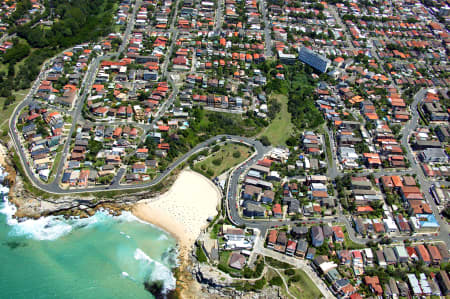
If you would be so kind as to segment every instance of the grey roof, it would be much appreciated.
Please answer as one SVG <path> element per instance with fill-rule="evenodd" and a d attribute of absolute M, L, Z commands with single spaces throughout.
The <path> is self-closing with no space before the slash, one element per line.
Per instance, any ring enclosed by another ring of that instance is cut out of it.
<path fill-rule="evenodd" d="M 325 223 L 322 227 L 323 234 L 325 238 L 328 238 L 332 236 L 333 235 L 333 231 L 331 227 L 332 226 L 330 226 L 326 224 Z"/>
<path fill-rule="evenodd" d="M 297 246 L 296 250 L 298 251 L 305 252 L 305 254 L 308 248 L 308 244 L 307 240 L 303 239 L 300 239 L 297 244 Z"/>
<path fill-rule="evenodd" d="M 383 252 L 386 262 L 390 263 L 395 262 L 397 262 L 397 258 L 396 257 L 394 251 L 391 247 L 385 247 L 383 250 Z"/>
<path fill-rule="evenodd" d="M 297 226 L 292 228 L 291 233 L 297 235 L 306 235 L 308 233 L 309 229 L 309 228 L 305 226 L 301 226 L 299 227 Z"/>
<path fill-rule="evenodd" d="M 319 226 L 313 226 L 311 229 L 311 235 L 313 239 L 320 240 L 324 241 L 324 236 L 322 228 Z"/>
<path fill-rule="evenodd" d="M 242 269 L 245 263 L 245 258 L 243 255 L 233 252 L 235 253 L 232 253 L 229 263 L 230 267 L 232 267 L 238 269 Z"/>
<path fill-rule="evenodd" d="M 287 243 L 287 237 L 286 232 L 282 231 L 280 231 L 278 235 L 276 243 L 282 245 L 286 245 Z"/>
<path fill-rule="evenodd" d="M 395 295 L 399 295 L 399 291 L 397 287 L 397 285 L 394 278 L 391 277 L 389 280 L 389 286 L 392 294 Z"/>
<path fill-rule="evenodd" d="M 383 262 L 387 262 L 386 261 L 382 250 L 377 250 L 376 253 L 377 259 L 379 264 Z"/>

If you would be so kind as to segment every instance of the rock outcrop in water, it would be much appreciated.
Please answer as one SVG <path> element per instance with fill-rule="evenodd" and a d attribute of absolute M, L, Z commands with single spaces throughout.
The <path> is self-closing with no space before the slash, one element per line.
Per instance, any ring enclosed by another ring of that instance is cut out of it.
<path fill-rule="evenodd" d="M 174 291 L 165 292 L 163 285 L 164 285 L 164 282 L 160 280 L 156 281 L 149 281 L 144 283 L 144 288 L 149 292 L 157 299 L 174 299 L 176 298 L 175 293 Z"/>

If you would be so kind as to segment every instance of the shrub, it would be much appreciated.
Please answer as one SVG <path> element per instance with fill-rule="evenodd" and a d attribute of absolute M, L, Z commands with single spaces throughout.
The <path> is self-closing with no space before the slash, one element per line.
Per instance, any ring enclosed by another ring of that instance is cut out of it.
<path fill-rule="evenodd" d="M 238 158 L 242 155 L 241 154 L 239 151 L 235 151 L 234 153 L 233 151 L 233 157 L 237 159 Z"/>
<path fill-rule="evenodd" d="M 254 288 L 258 290 L 259 290 L 265 287 L 266 281 L 264 277 L 262 278 L 261 279 L 256 281 L 254 285 Z"/>
<path fill-rule="evenodd" d="M 216 166 L 217 166 L 221 165 L 222 161 L 222 159 L 217 158 L 219 159 L 215 159 L 211 162 Z"/>
<path fill-rule="evenodd" d="M 207 262 L 207 258 L 202 248 L 198 245 L 196 249 L 196 254 L 197 260 L 201 263 L 205 263 Z"/>
<path fill-rule="evenodd" d="M 295 274 L 295 270 L 291 269 L 288 269 L 284 271 L 285 274 L 289 276 L 291 276 Z"/>
<path fill-rule="evenodd" d="M 283 285 L 283 281 L 282 281 L 281 277 L 277 276 L 273 278 L 269 281 L 269 284 L 272 286 L 276 285 L 274 286 L 281 286 Z"/>
<path fill-rule="evenodd" d="M 218 267 L 218 269 L 222 271 L 222 272 L 229 273 L 229 272 L 228 268 L 224 265 L 223 264 L 219 264 Z"/>
<path fill-rule="evenodd" d="M 300 275 L 296 275 L 294 276 L 290 278 L 289 277 L 289 282 L 297 282 L 301 280 L 301 279 Z"/>

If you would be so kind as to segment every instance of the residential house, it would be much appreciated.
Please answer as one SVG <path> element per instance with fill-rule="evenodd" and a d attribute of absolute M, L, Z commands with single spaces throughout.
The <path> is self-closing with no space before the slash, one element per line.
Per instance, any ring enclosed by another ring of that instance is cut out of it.
<path fill-rule="evenodd" d="M 377 296 L 382 296 L 383 294 L 383 290 L 380 284 L 378 276 L 368 276 L 368 275 L 364 277 L 364 283 L 370 287 L 371 292 Z"/>
<path fill-rule="evenodd" d="M 314 259 L 316 253 L 316 249 L 313 247 L 309 247 L 307 251 L 306 258 L 310 260 Z"/>
<path fill-rule="evenodd" d="M 343 233 L 342 227 L 338 226 L 334 226 L 332 227 L 333 233 L 334 241 L 340 243 L 344 242 L 345 238 L 344 231 Z"/>
<path fill-rule="evenodd" d="M 386 267 L 387 265 L 383 252 L 383 250 L 377 250 L 376 253 L 377 261 L 379 266 L 382 267 Z"/>
<path fill-rule="evenodd" d="M 398 262 L 405 263 L 407 263 L 409 260 L 409 255 L 407 251 L 406 250 L 405 246 L 401 245 L 399 245 L 394 247 L 394 251 L 397 258 Z"/>
<path fill-rule="evenodd" d="M 311 229 L 311 233 L 312 245 L 315 247 L 321 247 L 324 241 L 324 236 L 322 228 L 319 226 L 313 226 Z"/>
<path fill-rule="evenodd" d="M 429 265 L 431 262 L 431 258 L 427 249 L 426 248 L 423 244 L 418 244 L 420 245 L 416 245 L 415 248 L 416 251 L 420 260 L 424 262 L 425 264 Z"/>
<path fill-rule="evenodd" d="M 438 272 L 436 276 L 436 279 L 439 285 L 443 295 L 447 296 L 450 295 L 450 280 L 448 275 L 446 271 L 442 270 Z"/>
<path fill-rule="evenodd" d="M 243 269 L 244 266 L 246 261 L 245 256 L 235 252 L 234 251 L 231 255 L 229 262 L 229 266 L 232 268 L 239 270 Z"/>
<path fill-rule="evenodd" d="M 286 251 L 287 241 L 288 243 L 286 232 L 282 231 L 281 230 L 278 234 L 277 240 L 275 246 L 274 245 L 274 250 L 284 253 Z"/>
<path fill-rule="evenodd" d="M 277 218 L 281 218 L 283 217 L 283 213 L 282 208 L 280 204 L 275 204 L 273 207 L 272 212 L 274 217 Z"/>
<path fill-rule="evenodd" d="M 267 242 L 267 247 L 269 248 L 273 248 L 275 246 L 278 235 L 278 231 L 276 230 L 269 230 Z"/>
<path fill-rule="evenodd" d="M 301 258 L 305 258 L 307 251 L 308 247 L 308 243 L 306 239 L 300 239 L 297 243 L 297 247 L 295 252 L 295 256 Z"/>
<path fill-rule="evenodd" d="M 295 254 L 297 246 L 297 241 L 293 240 L 288 240 L 286 248 L 286 254 L 292 256 Z"/>
<path fill-rule="evenodd" d="M 431 259 L 431 263 L 435 265 L 439 265 L 441 262 L 442 258 L 440 253 L 437 247 L 429 244 L 426 247 L 429 253 Z"/>
<path fill-rule="evenodd" d="M 383 252 L 387 265 L 393 265 L 397 264 L 397 259 L 393 248 L 389 247 L 385 247 L 383 250 Z"/>
<path fill-rule="evenodd" d="M 298 239 L 302 238 L 306 238 L 309 231 L 308 227 L 306 226 L 294 226 L 291 231 L 291 235 Z"/>
<path fill-rule="evenodd" d="M 249 201 L 244 202 L 245 208 L 243 214 L 247 217 L 264 217 L 266 212 L 266 209 L 256 202 L 248 200 Z"/>

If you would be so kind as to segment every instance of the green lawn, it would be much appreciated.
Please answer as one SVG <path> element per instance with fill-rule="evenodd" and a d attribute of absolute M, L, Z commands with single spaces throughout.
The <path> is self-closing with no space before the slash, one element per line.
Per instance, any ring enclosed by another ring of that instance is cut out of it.
<path fill-rule="evenodd" d="M 262 136 L 267 136 L 272 145 L 285 145 L 286 140 L 290 137 L 293 131 L 293 125 L 291 121 L 291 115 L 288 111 L 288 99 L 286 95 L 278 94 L 272 94 L 270 97 L 277 100 L 281 105 L 281 110 L 272 121 L 268 127 L 259 135 Z"/>
<path fill-rule="evenodd" d="M 356 243 L 352 241 L 349 237 L 348 233 L 345 229 L 345 227 L 342 227 L 344 232 L 345 237 L 344 246 L 346 248 L 350 250 L 353 250 L 362 249 L 366 247 L 362 244 Z"/>
<path fill-rule="evenodd" d="M 280 271 L 287 282 L 294 277 L 299 277 L 300 279 L 295 282 L 291 281 L 288 285 L 289 285 L 289 292 L 296 298 L 304 299 L 308 299 L 323 298 L 322 294 L 319 290 L 314 283 L 304 271 L 300 269 L 295 269 L 295 274 L 291 276 L 286 275 L 282 269 Z"/>
<path fill-rule="evenodd" d="M 49 176 L 48 183 L 52 183 L 54 180 L 56 176 L 56 171 L 61 161 L 62 155 L 63 146 L 62 144 L 58 146 L 57 150 L 50 174 Z"/>
<path fill-rule="evenodd" d="M 16 99 L 16 100 L 5 109 L 3 109 L 4 105 L 4 103 L 6 99 L 0 97 L 0 129 L 2 132 L 6 130 L 7 132 L 9 123 L 9 119 L 16 106 L 23 100 L 30 90 L 28 89 L 24 90 L 14 91 L 12 92 Z"/>
<path fill-rule="evenodd" d="M 231 268 L 228 264 L 232 253 L 232 251 L 225 251 L 221 250 L 219 254 L 219 270 L 220 270 L 234 276 L 240 276 L 240 271 L 236 269 Z"/>
<path fill-rule="evenodd" d="M 234 143 L 228 143 L 220 147 L 218 151 L 213 153 L 203 161 L 199 162 L 194 165 L 194 170 L 198 171 L 203 174 L 210 178 L 216 177 L 234 166 L 237 165 L 249 157 L 252 151 L 248 146 L 242 145 Z M 240 156 L 234 156 L 238 152 Z"/>
<path fill-rule="evenodd" d="M 291 284 L 289 288 L 289 291 L 297 298 L 306 298 L 310 299 L 317 298 L 321 298 L 322 294 L 319 289 L 318 289 L 314 283 L 303 270 L 297 269 L 296 271 L 296 275 L 299 275 L 301 279 L 297 282 Z"/>
<path fill-rule="evenodd" d="M 327 154 L 329 166 L 331 167 L 333 158 L 332 153 L 329 137 L 328 133 L 326 131 L 324 135 L 324 136 L 327 149 Z"/>

